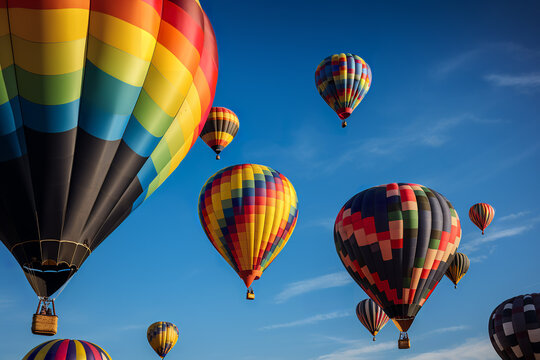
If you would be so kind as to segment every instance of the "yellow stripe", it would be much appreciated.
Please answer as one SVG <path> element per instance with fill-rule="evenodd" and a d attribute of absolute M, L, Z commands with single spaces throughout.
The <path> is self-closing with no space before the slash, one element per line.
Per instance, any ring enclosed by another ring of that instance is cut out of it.
<path fill-rule="evenodd" d="M 54 340 L 49 343 L 40 350 L 34 358 L 34 360 L 44 360 L 49 350 L 57 343 L 64 340 Z"/>
<path fill-rule="evenodd" d="M 150 62 L 137 57 L 133 55 L 120 50 L 101 41 L 90 35 L 88 45 L 88 58 L 93 64 L 113 77 L 133 86 L 141 87 L 145 80 Z"/>
<path fill-rule="evenodd" d="M 83 345 L 80 341 L 76 340 L 73 340 L 74 345 L 75 343 L 76 349 L 76 360 L 85 360 L 87 359 L 86 354 L 86 352 Z"/>
<path fill-rule="evenodd" d="M 30 41 L 39 42 L 60 42 L 71 41 L 87 37 L 89 9 L 53 9 L 43 10 L 14 8 L 9 10 L 10 25 L 13 34 Z"/>
<path fill-rule="evenodd" d="M 130 54 L 150 63 L 155 46 L 156 40 L 152 35 L 138 27 L 115 17 L 98 12 L 92 12 L 90 27 L 90 34 L 99 40 L 118 49 Z"/>
<path fill-rule="evenodd" d="M 7 9 L 5 8 L 0 8 L 0 37 L 9 34 L 9 25 L 7 13 Z"/>
<path fill-rule="evenodd" d="M 143 87 L 152 100 L 167 114 L 172 117 L 176 116 L 185 98 L 185 94 L 183 92 L 185 84 L 174 84 L 169 82 L 154 66 L 150 66 L 147 77 L 144 83 Z"/>
<path fill-rule="evenodd" d="M 4 69 L 12 65 L 13 63 L 13 54 L 12 54 L 10 37 L 9 35 L 5 35 L 0 37 L 0 69 Z"/>
<path fill-rule="evenodd" d="M 83 69 L 85 58 L 85 46 L 86 38 L 64 42 L 46 43 L 32 42 L 13 35 L 12 39 L 14 51 L 17 58 L 17 66 L 32 73 L 42 75 L 59 75 L 73 72 Z"/>
<path fill-rule="evenodd" d="M 160 74 L 172 84 L 176 84 L 179 92 L 183 95 L 182 100 L 188 92 L 193 81 L 193 76 L 182 62 L 177 57 L 161 44 L 157 43 L 152 61 L 152 65 L 158 70 Z"/>

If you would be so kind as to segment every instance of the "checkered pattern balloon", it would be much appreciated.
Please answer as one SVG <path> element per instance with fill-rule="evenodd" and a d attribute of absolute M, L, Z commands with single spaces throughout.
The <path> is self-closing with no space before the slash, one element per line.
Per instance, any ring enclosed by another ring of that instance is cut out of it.
<path fill-rule="evenodd" d="M 212 148 L 217 155 L 216 159 L 219 159 L 219 155 L 223 150 L 235 137 L 239 129 L 239 122 L 238 118 L 234 112 L 226 108 L 220 107 L 212 107 L 200 136 L 203 141 L 211 148 Z"/>
<path fill-rule="evenodd" d="M 488 329 L 491 342 L 495 350 L 500 357 L 505 360 L 513 360 L 517 359 L 530 360 L 536 360 L 540 359 L 540 293 L 532 293 L 534 294 L 522 295 L 506 300 L 496 307 L 489 318 Z"/>
<path fill-rule="evenodd" d="M 149 326 L 147 330 L 147 338 L 150 345 L 158 355 L 163 359 L 175 345 L 178 339 L 179 335 L 179 331 L 176 325 L 172 323 L 168 322 L 156 322 Z"/>
<path fill-rule="evenodd" d="M 338 114 L 339 118 L 343 121 L 343 125 L 346 126 L 345 119 L 348 118 L 356 107 L 362 100 L 370 88 L 372 76 L 370 67 L 363 59 L 356 55 L 343 53 L 330 56 L 323 60 L 318 66 L 315 73 L 315 81 L 317 89 L 321 96 L 330 107 Z"/>
<path fill-rule="evenodd" d="M 22 360 L 74 360 L 111 360 L 111 357 L 101 347 L 83 340 L 76 340 L 58 339 L 45 342 L 31 350 Z"/>
<path fill-rule="evenodd" d="M 493 220 L 495 212 L 494 208 L 490 205 L 486 203 L 477 203 L 470 208 L 469 212 L 469 216 L 472 222 L 482 231 L 482 236 L 484 233 L 484 231 L 491 222 Z"/>
<path fill-rule="evenodd" d="M 373 300 L 369 299 L 365 299 L 358 304 L 356 308 L 356 313 L 359 320 L 373 336 L 373 341 L 375 341 L 375 337 L 380 330 L 384 327 L 389 320 L 389 318 L 386 314 Z"/>
<path fill-rule="evenodd" d="M 466 255 L 462 253 L 457 252 L 454 258 L 445 274 L 454 284 L 456 288 L 457 285 L 462 278 L 468 271 L 470 265 L 470 261 Z"/>
<path fill-rule="evenodd" d="M 394 322 L 400 331 L 407 331 L 419 310 L 427 300 L 446 271 L 453 258 L 460 241 L 461 229 L 457 213 L 448 200 L 438 193 L 422 185 L 399 183 L 392 183 L 371 188 L 363 191 L 351 198 L 340 211 L 335 221 L 334 236 L 336 249 L 347 271 L 372 300 L 376 302 Z"/>
<path fill-rule="evenodd" d="M 202 188 L 199 199 L 199 218 L 206 234 L 215 248 L 244 281 L 247 287 L 262 274 L 283 248 L 289 239 L 296 224 L 298 213 L 298 202 L 296 193 L 290 181 L 283 175 L 267 166 L 252 164 L 244 164 L 224 168 L 213 175 Z"/>

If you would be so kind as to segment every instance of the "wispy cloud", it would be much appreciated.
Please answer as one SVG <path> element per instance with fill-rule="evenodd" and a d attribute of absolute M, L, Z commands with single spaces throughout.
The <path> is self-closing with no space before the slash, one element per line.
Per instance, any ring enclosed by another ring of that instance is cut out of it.
<path fill-rule="evenodd" d="M 530 214 L 530 211 L 524 211 L 516 213 L 515 213 L 500 217 L 500 218 L 497 220 L 501 222 L 502 221 L 514 220 Z"/>
<path fill-rule="evenodd" d="M 147 327 L 147 325 L 141 324 L 135 325 L 129 325 L 123 326 L 118 329 L 120 331 L 126 331 L 139 330 L 143 329 Z"/>
<path fill-rule="evenodd" d="M 532 225 L 523 226 L 519 226 L 503 229 L 497 229 L 497 231 L 491 231 L 487 234 L 476 238 L 464 244 L 459 248 L 464 252 L 473 252 L 479 249 L 483 244 L 506 238 L 512 237 L 523 233 L 530 229 L 531 229 Z"/>
<path fill-rule="evenodd" d="M 271 330 L 275 329 L 293 327 L 305 325 L 314 324 L 323 321 L 329 320 L 351 316 L 351 313 L 343 311 L 336 311 L 331 313 L 323 314 L 318 314 L 305 319 L 298 320 L 286 323 L 278 324 L 271 325 L 260 328 L 260 330 Z"/>
<path fill-rule="evenodd" d="M 495 351 L 494 351 L 490 342 L 484 338 L 475 338 L 467 340 L 464 344 L 455 347 L 438 350 L 408 357 L 402 357 L 401 360 L 453 360 L 457 359 L 464 360 L 494 360 L 499 358 Z"/>
<path fill-rule="evenodd" d="M 275 299 L 276 303 L 282 303 L 294 297 L 310 292 L 318 290 L 343 286 L 353 282 L 347 272 L 342 271 L 300 281 L 294 282 L 289 284 L 278 294 L 277 294 Z"/>
<path fill-rule="evenodd" d="M 434 334 L 438 334 L 452 332 L 464 330 L 469 328 L 469 326 L 465 325 L 457 325 L 459 326 L 454 326 L 443 328 L 435 329 L 429 332 L 429 335 Z"/>
<path fill-rule="evenodd" d="M 395 349 L 397 345 L 395 341 L 387 342 L 380 342 L 375 344 L 371 344 L 367 345 L 366 343 L 357 341 L 357 343 L 355 346 L 344 349 L 340 349 L 330 353 L 322 355 L 316 358 L 316 360 L 357 360 L 372 359 L 371 354 L 389 350 L 391 349 Z M 367 355 L 369 356 L 362 356 Z"/>
<path fill-rule="evenodd" d="M 5 297 L 0 297 L 0 309 L 4 309 L 10 307 L 15 303 L 12 299 Z"/>
<path fill-rule="evenodd" d="M 518 87 L 522 88 L 524 87 L 528 88 L 539 87 L 540 85 L 540 73 L 531 73 L 529 74 L 516 75 L 502 74 L 490 74 L 485 76 L 484 79 L 494 85 L 502 87 Z"/>
<path fill-rule="evenodd" d="M 313 219 L 302 223 L 302 227 L 318 227 L 323 228 L 328 230 L 332 230 L 334 227 L 335 218 L 321 218 L 319 219 Z"/>

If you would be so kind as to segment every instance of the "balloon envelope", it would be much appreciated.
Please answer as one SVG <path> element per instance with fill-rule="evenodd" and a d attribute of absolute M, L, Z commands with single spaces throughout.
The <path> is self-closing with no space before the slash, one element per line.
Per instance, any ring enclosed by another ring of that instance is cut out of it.
<path fill-rule="evenodd" d="M 523 359 L 526 360 L 535 360 L 540 359 L 540 293 L 532 293 L 534 294 L 522 295 L 506 300 L 496 307 L 489 318 L 488 329 L 490 340 L 495 350 L 500 357 L 505 360 Z"/>
<path fill-rule="evenodd" d="M 401 183 L 393 183 L 364 190 L 351 198 L 340 211 L 336 219 L 334 229 L 334 237 L 336 249 L 343 264 L 349 273 L 371 299 L 375 301 L 394 322 L 400 331 L 407 331 L 419 310 L 431 294 L 447 269 L 460 242 L 461 228 L 457 213 L 448 200 L 435 191 L 421 185 Z"/>
<path fill-rule="evenodd" d="M 389 318 L 383 310 L 371 299 L 365 299 L 358 304 L 356 308 L 356 313 L 359 320 L 373 336 L 373 340 L 375 341 L 375 337 L 380 330 L 384 327 L 389 320 Z"/>
<path fill-rule="evenodd" d="M 249 288 L 254 280 L 258 279 L 287 243 L 295 227 L 298 214 L 298 202 L 295 190 L 289 180 L 283 175 L 267 166 L 252 164 L 241 164 L 222 169 L 211 177 L 202 188 L 199 199 L 199 217 L 204 230 L 209 239 L 219 253 L 238 274 Z"/>
<path fill-rule="evenodd" d="M 31 350 L 22 360 L 40 360 L 44 359 L 65 360 L 111 360 L 111 357 L 101 347 L 83 340 L 76 340 L 58 339 L 45 342 Z"/>
<path fill-rule="evenodd" d="M 445 274 L 454 284 L 456 286 L 462 278 L 468 271 L 470 265 L 470 261 L 466 255 L 462 253 L 457 252 L 449 267 Z"/>
<path fill-rule="evenodd" d="M 163 359 L 175 345 L 178 339 L 179 335 L 179 331 L 176 325 L 172 323 L 168 322 L 157 322 L 150 325 L 147 330 L 147 338 L 150 345 L 158 355 Z"/>
<path fill-rule="evenodd" d="M 239 129 L 239 122 L 238 118 L 234 112 L 226 108 L 220 107 L 212 107 L 200 136 L 203 141 L 217 154 L 217 159 L 219 159 L 219 155 L 224 148 L 230 144 L 236 135 Z"/>
<path fill-rule="evenodd" d="M 196 0 L 131 0 L 29 1 L 0 1 L 0 192 L 0 238 L 22 267 L 35 292 L 42 297 L 50 297 L 77 271 L 88 256 L 131 212 L 156 190 L 177 166 L 196 140 L 212 103 L 217 79 L 217 46 L 210 22 Z"/>
<path fill-rule="evenodd" d="M 490 205 L 486 203 L 477 203 L 470 208 L 469 212 L 469 216 L 471 220 L 482 232 L 484 235 L 484 231 L 491 222 L 493 220 L 495 212 L 494 208 Z"/>
<path fill-rule="evenodd" d="M 338 115 L 341 120 L 348 118 L 364 97 L 370 88 L 372 75 L 370 68 L 364 60 L 357 55 L 341 53 L 330 56 L 324 59 L 318 66 L 315 73 L 315 81 L 318 92 L 325 101 Z M 343 126 L 347 125 L 344 121 Z"/>

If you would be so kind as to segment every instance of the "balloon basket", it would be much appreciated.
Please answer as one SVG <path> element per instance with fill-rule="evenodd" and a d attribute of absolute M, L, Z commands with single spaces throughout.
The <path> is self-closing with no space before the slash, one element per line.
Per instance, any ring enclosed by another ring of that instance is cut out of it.
<path fill-rule="evenodd" d="M 400 333 L 400 336 L 398 340 L 398 348 L 401 349 L 409 349 L 410 347 L 410 341 L 407 333 Z"/>
<path fill-rule="evenodd" d="M 246 295 L 246 299 L 249 300 L 253 300 L 255 299 L 255 295 L 253 291 L 254 290 L 248 290 Z"/>
<path fill-rule="evenodd" d="M 37 335 L 54 336 L 57 332 L 58 316 L 54 315 L 49 315 L 33 314 L 32 327 L 31 329 L 33 334 Z"/>

